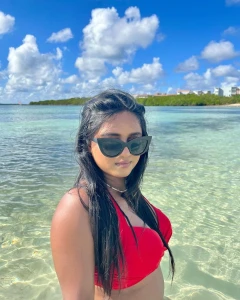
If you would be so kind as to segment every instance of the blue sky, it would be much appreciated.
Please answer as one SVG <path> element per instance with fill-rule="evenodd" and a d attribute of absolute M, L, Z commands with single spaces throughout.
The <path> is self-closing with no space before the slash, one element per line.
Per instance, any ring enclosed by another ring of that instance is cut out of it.
<path fill-rule="evenodd" d="M 177 89 L 211 90 L 216 86 L 240 86 L 240 0 L 156 1 L 137 1 L 119 0 L 115 1 L 95 0 L 78 1 L 70 0 L 47 1 L 25 0 L 1 0 L 0 5 L 0 103 L 15 103 L 19 101 L 25 103 L 47 99 L 60 99 L 78 96 L 92 96 L 107 88 L 121 88 L 134 94 L 145 93 L 153 94 L 159 92 L 175 93 Z"/>

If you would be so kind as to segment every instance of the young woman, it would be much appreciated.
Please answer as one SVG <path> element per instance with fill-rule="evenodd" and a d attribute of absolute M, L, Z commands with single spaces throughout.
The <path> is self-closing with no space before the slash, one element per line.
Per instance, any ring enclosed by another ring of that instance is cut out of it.
<path fill-rule="evenodd" d="M 160 265 L 165 249 L 169 252 L 172 270 L 172 280 L 174 275 L 175 267 L 174 259 L 168 243 L 172 233 L 172 227 L 169 219 L 162 211 L 151 204 L 141 193 L 140 186 L 148 159 L 148 151 L 152 136 L 148 136 L 144 116 L 145 110 L 144 106 L 137 104 L 134 98 L 127 93 L 117 90 L 107 90 L 88 101 L 84 106 L 79 130 L 77 138 L 77 151 L 80 168 L 80 172 L 74 188 L 65 194 L 59 203 L 53 216 L 51 228 L 51 243 L 53 260 L 64 300 L 98 300 L 102 299 L 141 300 L 162 300 L 164 293 L 164 283 Z"/>

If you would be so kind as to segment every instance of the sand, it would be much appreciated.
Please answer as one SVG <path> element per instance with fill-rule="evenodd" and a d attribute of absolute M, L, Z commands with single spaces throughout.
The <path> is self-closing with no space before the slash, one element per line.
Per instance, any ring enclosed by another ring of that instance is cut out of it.
<path fill-rule="evenodd" d="M 222 105 L 220 106 L 234 107 L 240 107 L 240 103 L 233 103 L 235 104 L 230 104 Z"/>

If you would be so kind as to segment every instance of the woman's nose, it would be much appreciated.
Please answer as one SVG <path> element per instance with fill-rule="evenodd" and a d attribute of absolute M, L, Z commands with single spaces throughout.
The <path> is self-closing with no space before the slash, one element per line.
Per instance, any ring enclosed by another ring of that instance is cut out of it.
<path fill-rule="evenodd" d="M 129 156 L 131 154 L 128 148 L 129 147 L 125 147 L 122 152 L 121 154 L 127 156 Z"/>

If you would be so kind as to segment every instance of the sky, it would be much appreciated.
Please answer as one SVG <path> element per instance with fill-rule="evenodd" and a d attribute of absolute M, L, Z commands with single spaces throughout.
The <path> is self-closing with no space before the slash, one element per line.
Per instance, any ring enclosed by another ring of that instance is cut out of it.
<path fill-rule="evenodd" d="M 117 0 L 113 1 L 103 0 L 53 0 L 49 1 L 37 0 L 0 0 L 0 103 L 21 103 L 26 104 L 30 102 L 51 99 L 64 99 L 74 97 L 93 96 L 108 88 L 119 88 L 134 94 L 176 93 L 177 89 L 212 90 L 216 87 L 240 86 L 240 0 L 177 0 L 159 1 L 153 0 L 143 1 Z"/>

